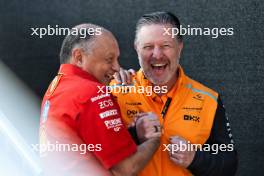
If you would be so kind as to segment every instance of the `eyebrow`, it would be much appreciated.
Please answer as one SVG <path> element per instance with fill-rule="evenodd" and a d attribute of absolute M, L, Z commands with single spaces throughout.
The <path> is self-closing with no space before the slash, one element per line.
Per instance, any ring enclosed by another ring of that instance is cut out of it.
<path fill-rule="evenodd" d="M 162 43 L 174 43 L 171 41 L 165 41 Z"/>
<path fill-rule="evenodd" d="M 112 61 L 113 59 L 113 58 L 117 57 L 117 59 L 120 55 L 121 54 L 118 55 L 112 52 L 110 52 L 106 54 L 106 56 L 109 60 L 110 57 Z"/>
<path fill-rule="evenodd" d="M 143 43 L 143 45 L 153 45 L 150 43 Z"/>
<path fill-rule="evenodd" d="M 111 53 L 107 53 L 106 56 L 107 58 L 111 58 L 110 57 L 112 58 L 114 55 L 114 54 L 110 52 Z"/>

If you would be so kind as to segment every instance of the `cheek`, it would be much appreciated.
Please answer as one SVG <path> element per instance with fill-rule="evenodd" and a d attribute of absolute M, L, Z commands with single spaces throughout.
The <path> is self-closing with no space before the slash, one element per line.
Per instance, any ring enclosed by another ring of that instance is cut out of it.
<path fill-rule="evenodd" d="M 107 72 L 111 71 L 112 67 L 111 68 L 111 64 L 102 63 L 101 65 L 100 63 L 100 69 L 99 73 L 100 71 L 99 75 L 100 73 L 103 77 L 106 73 L 107 75 Z"/>
<path fill-rule="evenodd" d="M 151 51 L 146 51 L 144 54 L 144 56 L 146 60 L 150 60 L 150 58 L 151 58 L 153 54 L 153 50 L 149 50 Z"/>
<path fill-rule="evenodd" d="M 177 52 L 168 52 L 166 55 L 167 59 L 168 57 L 170 61 L 172 63 L 178 63 L 179 57 L 179 53 Z"/>
<path fill-rule="evenodd" d="M 151 57 L 151 52 L 143 52 L 139 53 L 139 55 L 140 58 L 139 58 L 141 62 L 142 63 L 147 64 Z"/>
<path fill-rule="evenodd" d="M 141 56 L 139 59 L 140 66 L 144 68 L 146 68 L 148 65 L 147 61 L 145 60 L 147 59 Z"/>
<path fill-rule="evenodd" d="M 104 77 L 106 70 L 104 67 L 105 67 L 104 64 L 102 64 L 98 63 L 91 66 L 91 67 L 93 71 L 93 75 L 98 79 L 102 79 Z"/>

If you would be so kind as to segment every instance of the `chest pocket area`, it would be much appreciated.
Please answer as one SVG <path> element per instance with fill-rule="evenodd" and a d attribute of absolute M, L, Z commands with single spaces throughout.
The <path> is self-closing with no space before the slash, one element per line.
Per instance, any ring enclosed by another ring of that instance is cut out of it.
<path fill-rule="evenodd" d="M 133 102 L 132 103 L 130 102 L 126 102 L 125 106 L 124 107 L 126 108 L 122 108 L 121 106 L 122 117 L 124 120 L 126 124 L 127 125 L 131 124 L 135 119 L 139 113 L 146 112 L 141 107 L 137 105 Z"/>
<path fill-rule="evenodd" d="M 204 144 L 205 142 L 208 138 L 210 134 L 210 127 L 207 123 L 207 117 L 202 115 L 202 114 L 196 112 L 186 111 L 185 112 L 184 110 L 179 113 L 177 113 L 176 117 L 170 118 L 170 121 L 167 122 L 166 129 L 165 128 L 166 134 L 166 138 L 169 139 L 169 137 L 177 135 L 183 137 L 183 138 L 191 143 L 196 144 L 194 143 L 200 144 Z"/>

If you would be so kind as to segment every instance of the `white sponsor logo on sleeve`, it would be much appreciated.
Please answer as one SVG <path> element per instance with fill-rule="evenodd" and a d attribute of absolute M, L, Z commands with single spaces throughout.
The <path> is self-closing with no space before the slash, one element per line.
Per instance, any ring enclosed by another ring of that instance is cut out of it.
<path fill-rule="evenodd" d="M 94 102 L 98 100 L 106 97 L 110 97 L 110 94 L 102 94 L 98 95 L 94 97 L 91 98 L 91 101 Z"/>
<path fill-rule="evenodd" d="M 114 128 L 114 131 L 119 131 L 121 127 L 119 127 L 123 125 L 121 119 L 119 118 L 115 118 L 117 119 L 113 119 L 104 121 L 105 125 L 107 128 L 108 129 Z"/>
<path fill-rule="evenodd" d="M 100 118 L 103 119 L 107 117 L 117 115 L 118 113 L 116 109 L 111 109 L 113 110 L 110 110 L 103 112 L 99 114 Z"/>
<path fill-rule="evenodd" d="M 98 104 L 100 108 L 100 109 L 104 109 L 104 108 L 113 106 L 113 101 L 111 99 L 107 99 L 109 100 L 106 100 L 98 102 Z"/>

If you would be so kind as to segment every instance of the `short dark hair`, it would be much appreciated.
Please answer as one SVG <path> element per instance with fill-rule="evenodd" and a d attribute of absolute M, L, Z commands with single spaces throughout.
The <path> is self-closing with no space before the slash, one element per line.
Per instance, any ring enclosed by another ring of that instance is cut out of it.
<path fill-rule="evenodd" d="M 180 22 L 179 20 L 173 13 L 169 12 L 154 12 L 152 13 L 144 14 L 138 21 L 136 25 L 135 37 L 135 41 L 137 40 L 137 36 L 138 32 L 141 28 L 142 27 L 146 25 L 157 24 L 168 24 L 173 25 L 171 26 L 179 29 L 180 27 Z M 183 38 L 182 35 L 178 34 L 177 37 L 178 41 L 182 41 Z"/>
<path fill-rule="evenodd" d="M 91 35 L 87 32 L 84 38 L 83 35 L 82 37 L 80 30 L 84 29 L 89 30 L 89 28 L 102 28 L 100 29 L 105 30 L 104 28 L 93 24 L 87 23 L 85 24 L 81 24 L 76 26 L 71 29 L 69 35 L 66 36 L 63 41 L 60 52 L 60 63 L 62 64 L 67 63 L 70 61 L 72 49 L 77 46 L 81 47 L 82 48 L 86 51 L 90 49 L 88 46 L 90 45 L 95 37 L 95 35 Z M 75 33 L 72 31 L 75 30 Z M 77 33 L 76 31 L 77 29 Z"/>

